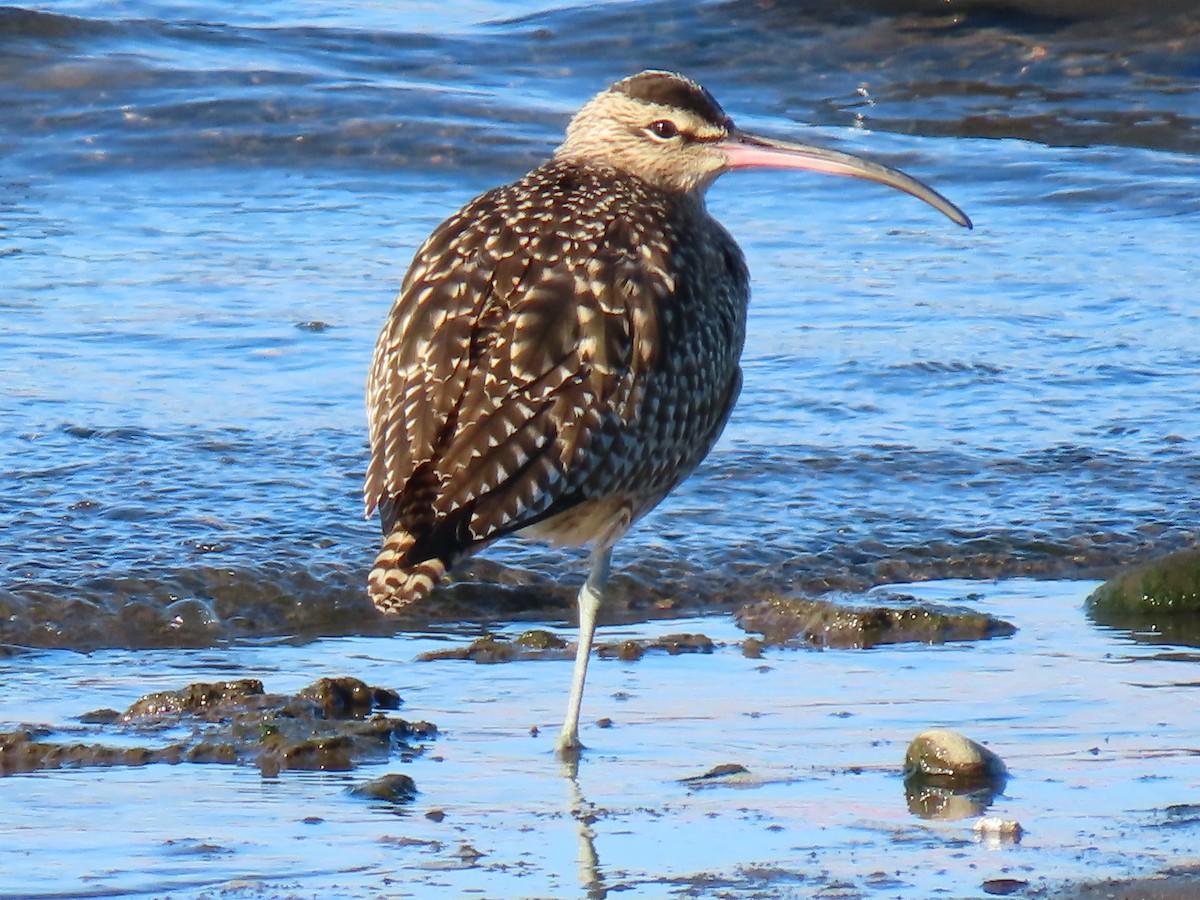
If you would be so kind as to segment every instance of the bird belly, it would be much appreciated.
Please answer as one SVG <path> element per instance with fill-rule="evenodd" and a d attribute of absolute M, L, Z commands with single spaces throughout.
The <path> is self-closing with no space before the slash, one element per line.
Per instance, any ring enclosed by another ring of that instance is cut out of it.
<path fill-rule="evenodd" d="M 606 496 L 585 501 L 521 530 L 518 534 L 545 541 L 558 546 L 578 546 L 592 545 L 598 549 L 606 549 L 614 545 L 634 522 L 634 504 L 630 498 L 623 496 Z"/>

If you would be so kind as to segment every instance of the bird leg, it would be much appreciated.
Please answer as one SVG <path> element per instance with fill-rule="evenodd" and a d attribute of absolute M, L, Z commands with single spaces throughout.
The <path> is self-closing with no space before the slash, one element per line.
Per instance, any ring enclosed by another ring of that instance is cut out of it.
<path fill-rule="evenodd" d="M 576 754 L 582 747 L 577 734 L 585 679 L 594 636 L 597 617 L 610 571 L 611 547 L 596 551 L 593 556 L 591 570 L 577 597 L 579 612 L 579 632 L 578 645 L 566 715 L 555 749 L 560 756 Z"/>

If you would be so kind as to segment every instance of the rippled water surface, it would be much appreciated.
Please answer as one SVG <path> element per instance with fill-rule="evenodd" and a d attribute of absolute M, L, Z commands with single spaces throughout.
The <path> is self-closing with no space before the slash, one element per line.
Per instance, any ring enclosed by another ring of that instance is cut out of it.
<path fill-rule="evenodd" d="M 411 764 L 370 765 L 353 772 L 288 772 L 267 779 L 254 767 L 184 765 L 11 776 L 0 782 L 6 810 L 0 845 L 0 897 L 126 896 L 219 897 L 696 897 L 983 898 L 985 883 L 1025 882 L 1021 896 L 1049 896 L 1063 881 L 1147 873 L 1194 859 L 1197 828 L 1194 707 L 1196 657 L 1088 626 L 1077 612 L 1081 597 L 1096 582 L 942 582 L 909 587 L 925 598 L 964 603 L 1020 624 L 1015 637 L 976 644 L 812 652 L 788 650 L 746 659 L 737 646 L 743 635 L 722 619 L 671 621 L 606 632 L 612 639 L 702 629 L 718 644 L 712 655 L 649 655 L 636 663 L 602 658 L 593 665 L 583 737 L 590 749 L 576 777 L 565 777 L 551 752 L 569 661 L 488 666 L 462 662 L 413 663 L 414 654 L 466 641 L 462 634 L 417 634 L 219 650 L 101 651 L 83 660 L 64 660 L 60 650 L 40 655 L 7 676 L 0 718 L 20 721 L 33 709 L 58 740 L 94 740 L 75 720 L 85 708 L 126 706 L 138 694 L 196 680 L 261 677 L 270 690 L 293 691 L 320 675 L 347 671 L 400 689 L 405 717 L 436 721 L 442 732 Z M 1011 777 L 985 811 L 1024 827 L 1019 844 L 977 839 L 971 813 L 922 803 L 899 775 L 907 741 L 932 723 L 964 729 L 1002 755 Z M 346 787 L 397 769 L 411 773 L 422 793 L 409 805 L 371 804 L 347 795 Z M 742 783 L 688 785 L 684 780 L 731 762 L 749 770 Z M 116 728 L 103 736 L 108 743 L 147 741 Z"/>
<path fill-rule="evenodd" d="M 708 86 L 744 128 L 870 154 L 932 183 L 971 214 L 977 228 L 962 232 L 913 199 L 875 186 L 795 173 L 729 174 L 710 191 L 709 206 L 743 245 L 755 279 L 741 403 L 708 463 L 617 548 L 618 588 L 627 596 L 704 610 L 774 593 L 944 578 L 1100 578 L 1120 565 L 1196 544 L 1200 494 L 1196 253 L 1200 216 L 1200 8 L 1183 1 L 1152 4 L 863 2 L 606 3 L 559 9 L 536 2 L 444 4 L 195 3 L 58 2 L 0 12 L 0 644 L 133 653 L 152 645 L 196 645 L 242 668 L 249 638 L 379 633 L 361 588 L 379 536 L 358 497 L 366 458 L 362 385 L 375 336 L 416 246 L 439 221 L 480 190 L 517 176 L 551 153 L 572 110 L 610 81 L 649 66 L 680 69 Z M 564 618 L 580 568 L 557 551 L 509 542 L 463 573 L 467 585 L 521 585 Z M 83 657 L 55 653 L 0 662 L 6 683 L 36 667 L 68 690 L 89 668 Z M 0 720 L 59 720 L 28 697 Z M 219 809 L 227 781 L 259 776 L 218 774 L 205 790 Z M 1083 591 L 1048 594 L 1078 618 Z M 340 660 L 340 643 L 323 639 L 310 652 Z M 431 605 L 429 617 L 455 619 L 458 607 Z M 153 874 L 120 890 L 159 890 Z M 79 772 L 72 789 L 107 790 Z M 523 608 L 511 590 L 500 618 Z"/>

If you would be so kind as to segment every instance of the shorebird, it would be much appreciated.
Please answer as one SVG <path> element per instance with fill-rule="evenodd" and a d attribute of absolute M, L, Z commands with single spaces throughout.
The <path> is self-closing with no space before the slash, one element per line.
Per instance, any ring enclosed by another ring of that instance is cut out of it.
<path fill-rule="evenodd" d="M 579 638 L 567 712 L 556 746 L 561 756 L 575 753 L 585 677 L 614 544 L 696 468 L 717 440 L 738 397 L 750 278 L 743 254 L 729 233 L 705 210 L 705 192 L 718 176 L 733 169 L 768 167 L 855 176 L 907 191 L 966 228 L 971 220 L 944 196 L 900 171 L 843 152 L 752 136 L 736 127 L 707 89 L 677 73 L 646 71 L 614 83 L 580 108 L 551 159 L 511 184 L 486 191 L 440 225 L 419 249 L 378 339 L 366 389 L 372 454 L 364 486 L 367 515 L 378 509 L 385 538 L 368 580 L 368 593 L 381 613 L 393 614 L 423 599 L 454 564 L 507 534 L 529 535 L 561 545 L 590 547 L 590 571 L 578 594 Z"/>

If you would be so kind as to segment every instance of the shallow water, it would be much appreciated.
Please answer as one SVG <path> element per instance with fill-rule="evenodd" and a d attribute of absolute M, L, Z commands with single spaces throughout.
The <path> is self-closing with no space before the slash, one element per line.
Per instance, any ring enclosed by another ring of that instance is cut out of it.
<path fill-rule="evenodd" d="M 58 649 L 4 659 L 0 723 L 53 722 L 202 677 L 252 672 L 279 690 L 340 672 L 396 687 L 448 733 L 410 767 L 423 793 L 412 814 L 397 816 L 342 797 L 343 775 L 262 777 L 254 770 L 185 767 L 30 775 L 2 780 L 0 894 L 26 896 L 35 863 L 46 895 L 254 892 L 328 896 L 443 889 L 528 897 L 580 892 L 573 802 L 541 736 L 559 718 L 564 666 L 397 665 L 441 638 L 380 635 L 361 588 L 379 536 L 358 497 L 366 458 L 362 385 L 375 336 L 417 243 L 478 190 L 517 176 L 551 152 L 571 111 L 610 81 L 649 65 L 680 69 L 709 86 L 743 128 L 870 153 L 931 183 L 970 213 L 977 229 L 964 233 L 913 200 L 875 186 L 793 174 L 728 175 L 710 191 L 710 207 L 744 246 L 755 279 L 741 403 L 708 463 L 619 546 L 617 590 L 641 602 L 614 619 L 718 608 L 770 594 L 961 577 L 1098 578 L 1123 565 L 1198 542 L 1196 224 L 1200 208 L 1200 14 L 1193 4 L 858 2 L 823 4 L 649 2 L 558 8 L 541 4 L 195 3 L 56 2 L 0 15 L 0 645 Z M 618 720 L 612 731 L 593 730 L 578 790 L 596 808 L 596 877 L 647 894 L 808 895 L 843 878 L 870 896 L 967 895 L 991 872 L 1051 880 L 1165 865 L 1192 852 L 1195 826 L 1163 820 L 1169 805 L 1195 802 L 1194 727 L 1184 718 L 1196 659 L 1085 624 L 1079 604 L 1094 582 L 984 582 L 945 589 L 982 592 L 1022 629 L 1014 639 L 966 646 L 772 654 L 767 673 L 735 652 L 595 665 L 588 708 Z M 960 824 L 923 824 L 909 815 L 896 769 L 908 738 L 939 721 L 993 743 L 1016 774 L 996 810 L 1030 829 L 1020 846 L 987 850 Z M 580 568 L 559 552 L 512 542 L 463 572 L 467 583 L 532 586 L 531 599 L 511 590 L 486 616 L 567 619 Z M 755 789 L 687 791 L 674 780 L 730 759 L 776 780 Z M 686 628 L 733 639 L 725 619 L 706 618 Z M 426 610 L 433 621 L 464 614 L 449 601 Z M 488 854 L 473 865 L 457 854 L 461 840 Z"/>
<path fill-rule="evenodd" d="M 968 7 L 947 15 L 869 3 L 826 12 L 790 6 L 660 3 L 561 9 L 481 3 L 457 8 L 208 4 L 50 4 L 44 13 L 0 11 L 0 144 L 4 149 L 0 242 L 0 492 L 7 522 L 0 534 L 5 637 L 15 643 L 84 646 L 125 643 L 119 612 L 132 600 L 163 608 L 177 598 L 214 599 L 191 574 L 198 566 L 235 572 L 245 591 L 293 595 L 315 631 L 344 631 L 347 618 L 322 611 L 358 602 L 376 530 L 357 516 L 365 451 L 361 389 L 374 337 L 414 247 L 440 219 L 477 191 L 521 172 L 551 151 L 571 110 L 602 84 L 646 64 L 675 66 L 708 83 L 745 127 L 794 136 L 812 122 L 815 137 L 903 166 L 946 192 L 976 218 L 976 231 L 962 233 L 913 200 L 877 187 L 793 174 L 730 175 L 711 192 L 710 205 L 744 245 L 756 280 L 740 410 L 705 468 L 622 545 L 620 563 L 644 582 L 679 573 L 665 590 L 695 592 L 685 573 L 702 570 L 714 598 L 812 584 L 858 586 L 919 576 L 1086 573 L 1195 543 L 1197 312 L 1188 274 L 1195 271 L 1197 16 L 1038 18 Z M 558 580 L 561 555 L 501 545 L 492 557 Z M 267 613 L 240 629 L 218 608 L 214 636 L 292 631 Z"/>
<path fill-rule="evenodd" d="M 0 720 L 20 720 L 32 710 L 50 727 L 78 735 L 74 716 L 100 706 L 122 708 L 143 692 L 202 680 L 261 677 L 270 690 L 292 691 L 321 675 L 347 673 L 401 690 L 404 717 L 434 721 L 442 732 L 410 765 L 365 766 L 352 773 L 288 773 L 265 779 L 256 768 L 188 765 L 16 775 L 3 780 L 6 839 L 0 843 L 0 897 L 162 895 L 185 897 L 296 896 L 697 896 L 982 897 L 985 880 L 1016 877 L 1043 891 L 1070 880 L 1153 871 L 1193 859 L 1200 818 L 1179 806 L 1198 799 L 1193 694 L 1196 657 L 1085 624 L 1079 608 L 1089 581 L 936 582 L 899 587 L 923 598 L 961 603 L 1015 622 L 1015 637 L 972 644 L 816 651 L 770 651 L 761 659 L 745 658 L 737 645 L 743 636 L 723 618 L 701 618 L 610 630 L 605 637 L 699 630 L 719 643 L 713 655 L 649 655 L 636 662 L 600 659 L 593 664 L 583 732 L 588 749 L 576 779 L 565 777 L 551 751 L 570 662 L 413 662 L 417 653 L 470 640 L 451 633 L 325 640 L 300 646 L 264 645 L 225 650 L 100 651 L 85 658 L 55 650 L 5 663 Z M 1018 844 L 977 841 L 974 820 L 925 819 L 911 812 L 900 771 L 907 741 L 932 724 L 952 727 L 987 743 L 1008 765 L 1010 780 L 985 813 L 1020 822 L 1026 833 Z M 411 774 L 422 793 L 409 805 L 372 804 L 346 795 L 347 785 L 397 769 Z M 682 780 L 731 761 L 749 769 L 751 784 L 688 786 Z"/>

